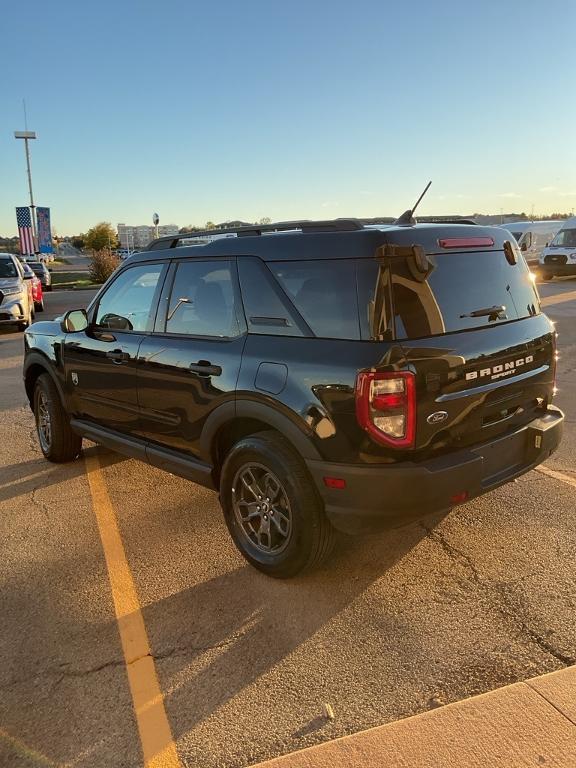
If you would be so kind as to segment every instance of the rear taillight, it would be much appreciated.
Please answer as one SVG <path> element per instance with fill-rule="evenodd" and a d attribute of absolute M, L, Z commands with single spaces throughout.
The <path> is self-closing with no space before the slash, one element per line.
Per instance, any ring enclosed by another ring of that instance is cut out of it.
<path fill-rule="evenodd" d="M 408 448 L 413 445 L 415 436 L 416 410 L 416 395 L 414 374 L 410 372 L 365 372 L 358 375 L 356 383 L 356 412 L 359 425 L 377 441 L 383 444 L 400 448 Z"/>

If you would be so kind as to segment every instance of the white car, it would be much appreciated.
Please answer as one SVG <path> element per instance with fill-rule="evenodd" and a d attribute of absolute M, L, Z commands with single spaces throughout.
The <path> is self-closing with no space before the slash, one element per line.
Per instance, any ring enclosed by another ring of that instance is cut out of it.
<path fill-rule="evenodd" d="M 576 216 L 566 220 L 564 225 L 548 246 L 544 248 L 540 257 L 538 267 L 542 279 L 549 280 L 556 276 L 576 276 Z"/>

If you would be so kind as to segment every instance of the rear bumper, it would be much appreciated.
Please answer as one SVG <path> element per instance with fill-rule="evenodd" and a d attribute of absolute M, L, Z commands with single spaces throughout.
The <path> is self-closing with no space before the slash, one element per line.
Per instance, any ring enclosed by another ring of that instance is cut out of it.
<path fill-rule="evenodd" d="M 474 498 L 523 474 L 547 459 L 559 445 L 562 435 L 564 415 L 558 408 L 551 405 L 543 415 L 524 426 L 495 440 L 417 464 L 408 462 L 382 466 L 339 464 L 309 460 L 307 466 L 324 501 L 327 516 L 336 528 L 347 533 L 361 533 L 388 527 L 397 527 L 435 512 L 447 511 L 455 505 L 453 496 L 466 492 L 468 499 Z M 327 488 L 323 479 L 327 476 L 345 479 L 346 487 L 341 490 Z"/>

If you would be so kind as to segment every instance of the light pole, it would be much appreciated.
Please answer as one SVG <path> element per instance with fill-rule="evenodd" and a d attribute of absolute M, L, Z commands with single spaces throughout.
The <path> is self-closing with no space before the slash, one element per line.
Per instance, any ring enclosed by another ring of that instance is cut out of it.
<path fill-rule="evenodd" d="M 32 226 L 34 245 L 34 249 L 36 252 L 38 245 L 36 224 L 35 207 L 33 197 L 32 183 L 30 163 L 30 157 L 28 141 L 31 140 L 36 139 L 36 134 L 32 131 L 15 131 L 13 136 L 17 139 L 23 139 L 25 143 L 25 150 L 27 165 L 27 170 L 30 198 L 30 202 Z"/>

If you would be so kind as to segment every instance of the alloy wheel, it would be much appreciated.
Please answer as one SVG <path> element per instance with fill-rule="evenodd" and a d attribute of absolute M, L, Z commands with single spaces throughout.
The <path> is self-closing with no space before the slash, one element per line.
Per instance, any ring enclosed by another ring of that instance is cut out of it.
<path fill-rule="evenodd" d="M 44 452 L 49 451 L 51 446 L 51 419 L 49 409 L 49 401 L 45 392 L 40 391 L 37 403 L 37 412 L 36 416 L 37 428 L 40 444 Z"/>
<path fill-rule="evenodd" d="M 266 466 L 256 463 L 245 464 L 237 471 L 232 484 L 232 503 L 235 519 L 245 538 L 262 553 L 276 555 L 283 551 L 289 543 L 292 532 L 292 514 L 287 494 L 279 479 Z"/>

